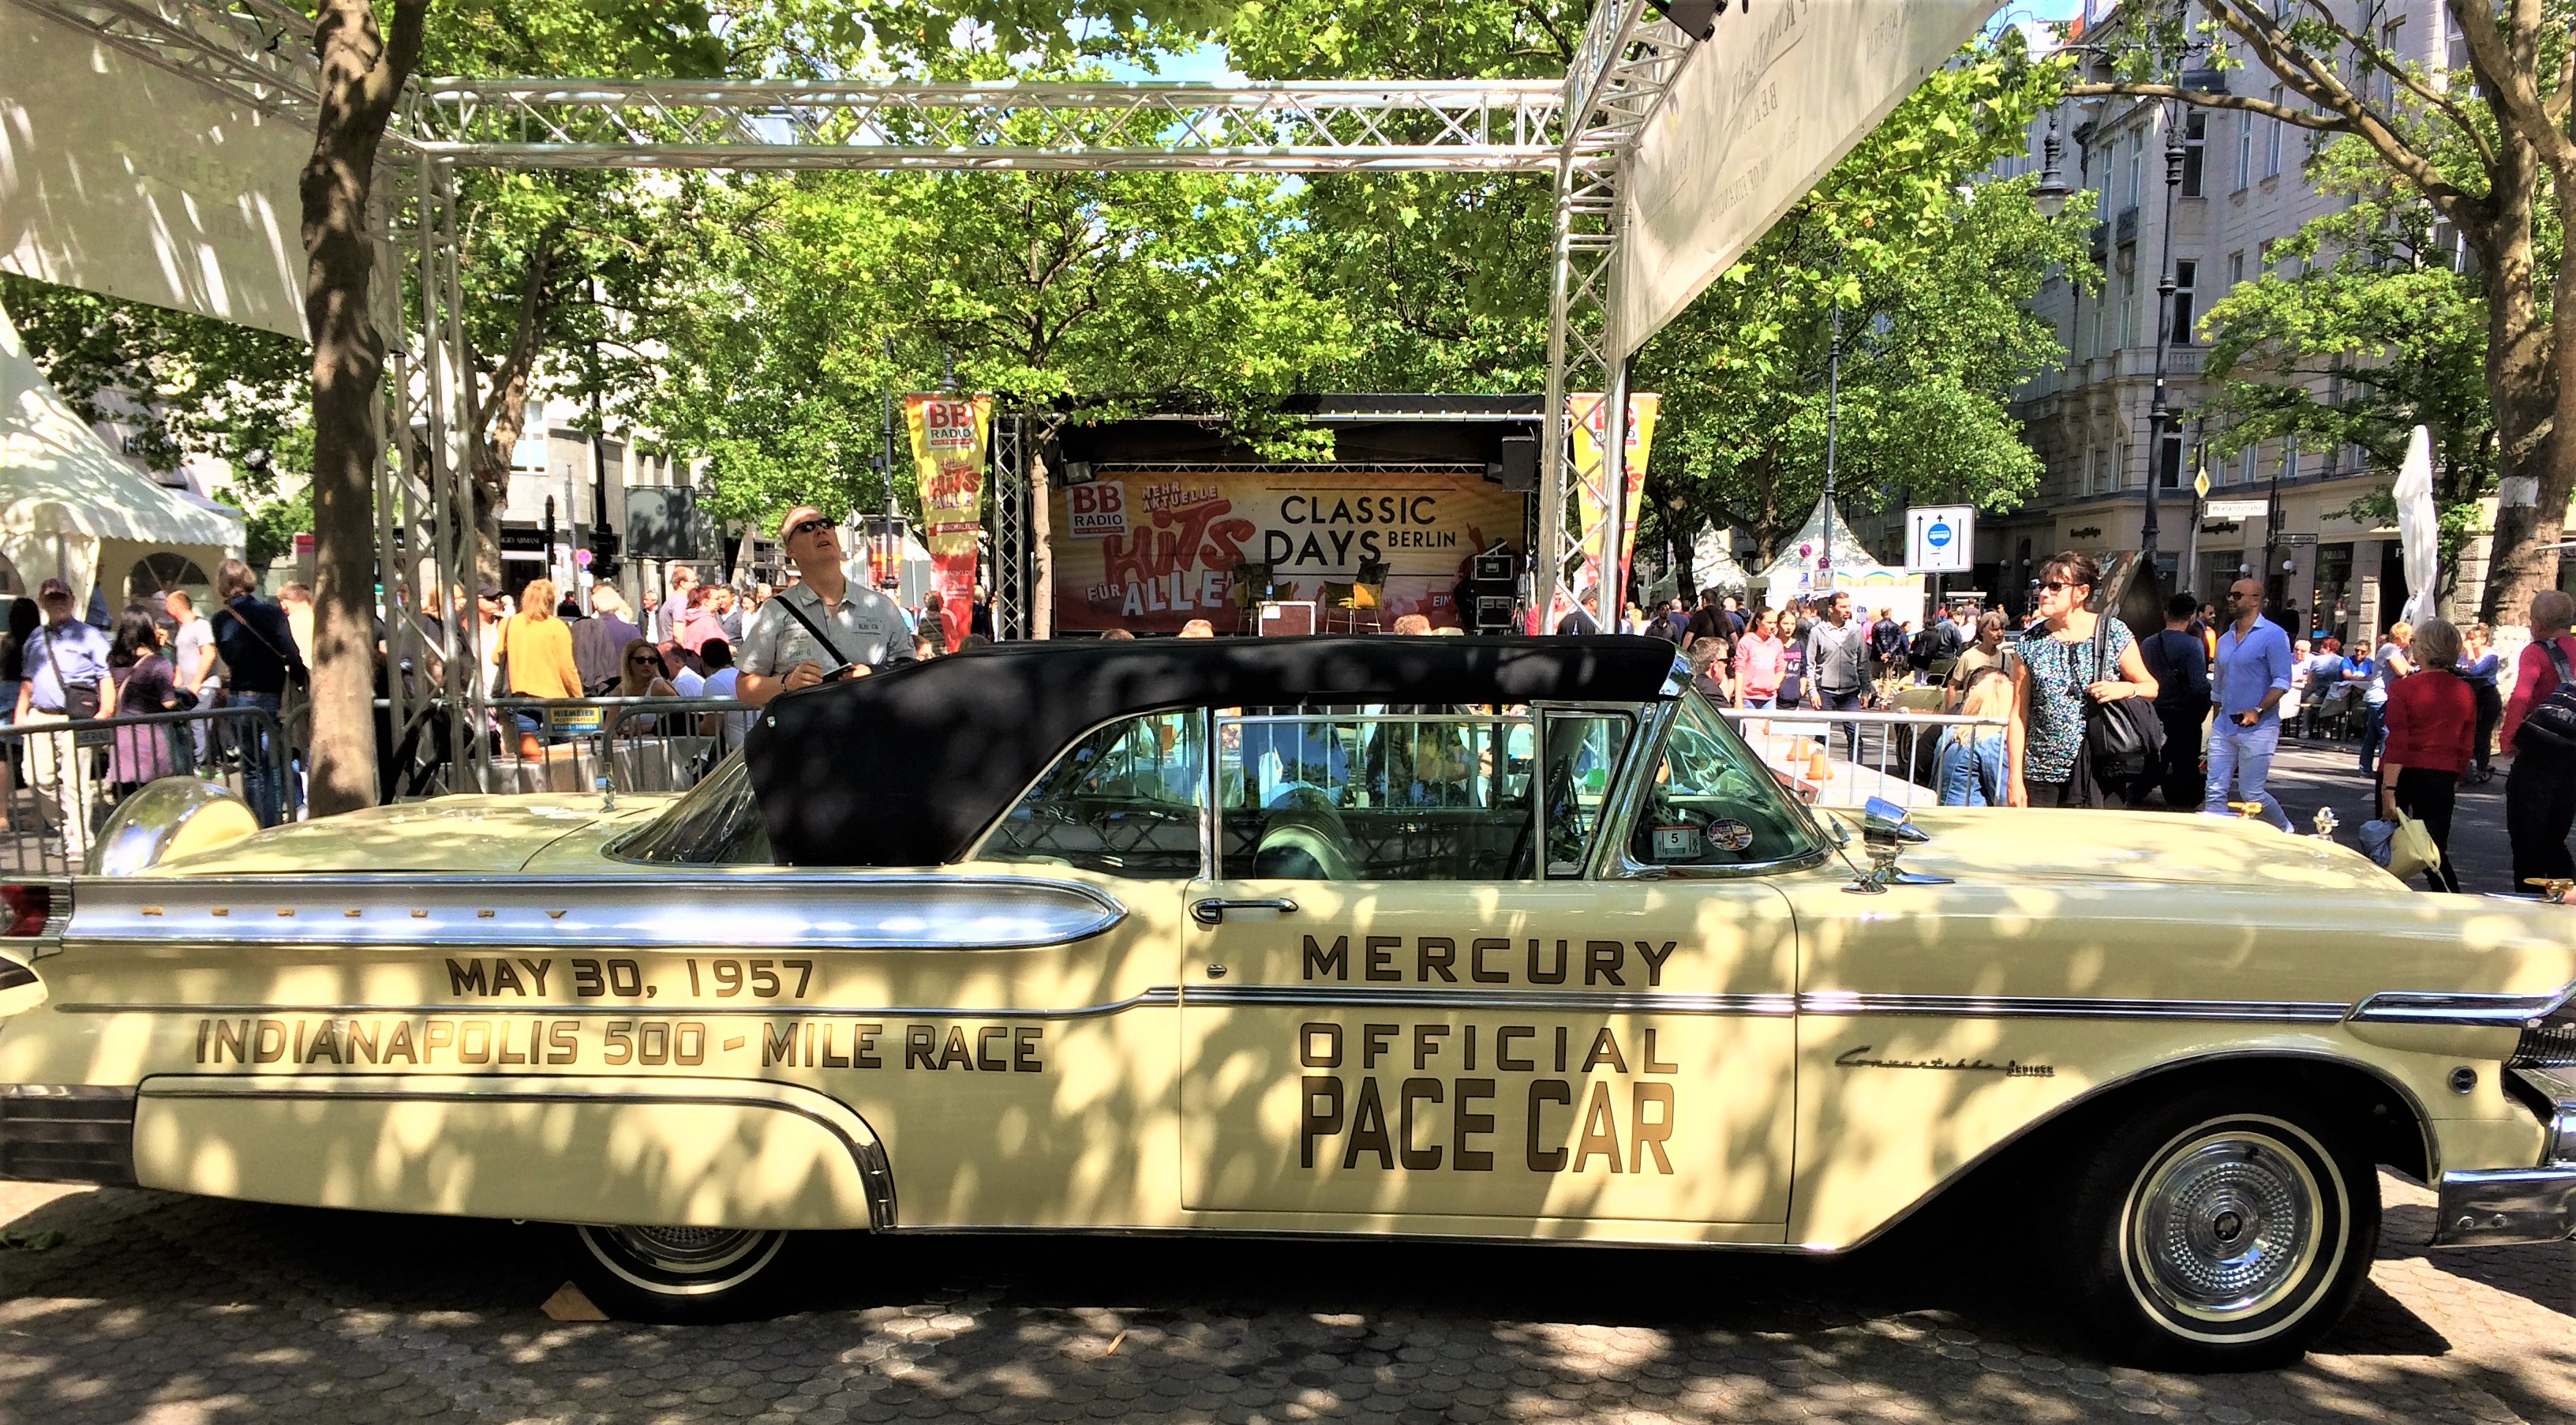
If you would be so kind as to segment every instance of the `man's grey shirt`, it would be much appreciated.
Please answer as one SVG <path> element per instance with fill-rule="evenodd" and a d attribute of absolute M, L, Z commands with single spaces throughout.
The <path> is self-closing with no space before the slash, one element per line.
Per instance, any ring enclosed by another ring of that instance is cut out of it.
<path fill-rule="evenodd" d="M 763 606 L 745 634 L 734 662 L 745 674 L 781 678 L 805 661 L 817 662 L 827 673 L 844 661 L 871 667 L 884 666 L 893 650 L 910 650 L 901 609 L 883 594 L 854 583 L 849 586 L 842 604 L 827 614 L 819 597 L 810 586 L 800 583 L 788 587 Z M 806 617 L 829 634 L 834 648 L 826 650 L 781 604 L 791 600 Z"/>
<path fill-rule="evenodd" d="M 1865 685 L 1866 639 L 1863 627 L 1857 619 L 1847 621 L 1838 631 L 1829 621 L 1820 619 L 1811 627 L 1805 674 L 1809 687 L 1837 692 L 1856 691 Z"/>

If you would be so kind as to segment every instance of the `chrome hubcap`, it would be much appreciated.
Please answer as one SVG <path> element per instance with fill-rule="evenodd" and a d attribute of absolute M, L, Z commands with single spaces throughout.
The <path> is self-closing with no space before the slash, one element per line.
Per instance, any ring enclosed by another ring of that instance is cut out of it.
<path fill-rule="evenodd" d="M 769 1233 L 753 1230 L 689 1227 L 643 1227 L 621 1226 L 598 1229 L 614 1240 L 617 1246 L 654 1270 L 678 1277 L 704 1276 L 722 1273 L 755 1250 Z"/>
<path fill-rule="evenodd" d="M 2276 1305 L 2300 1281 L 2319 1250 L 2323 1213 L 2319 1183 L 2301 1158 L 2280 1141 L 2257 1131 L 2233 1129 L 2180 1144 L 2151 1171 L 2137 1198 L 2132 1248 L 2150 1289 L 2174 1309 L 2205 1320 L 2224 1321 L 2258 1314 Z"/>

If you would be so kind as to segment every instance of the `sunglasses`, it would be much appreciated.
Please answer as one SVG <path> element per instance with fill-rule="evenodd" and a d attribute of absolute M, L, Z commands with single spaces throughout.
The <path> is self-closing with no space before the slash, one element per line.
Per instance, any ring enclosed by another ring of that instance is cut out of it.
<path fill-rule="evenodd" d="M 658 666 L 659 660 L 651 655 L 640 655 L 630 660 L 630 666 Z"/>
<path fill-rule="evenodd" d="M 2052 592 L 2065 591 L 2077 586 L 2068 582 L 2060 581 L 2042 581 L 2039 586 L 2043 591 Z"/>
<path fill-rule="evenodd" d="M 818 517 L 800 522 L 790 527 L 786 534 L 791 539 L 819 531 L 832 529 L 833 525 L 828 519 Z"/>

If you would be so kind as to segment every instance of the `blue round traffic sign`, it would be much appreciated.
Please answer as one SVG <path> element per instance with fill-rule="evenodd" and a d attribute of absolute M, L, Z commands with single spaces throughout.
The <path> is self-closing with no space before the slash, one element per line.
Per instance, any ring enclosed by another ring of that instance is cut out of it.
<path fill-rule="evenodd" d="M 1926 540 L 1935 549 L 1946 547 L 1953 537 L 1951 527 L 1944 521 L 1933 521 L 1926 529 Z"/>

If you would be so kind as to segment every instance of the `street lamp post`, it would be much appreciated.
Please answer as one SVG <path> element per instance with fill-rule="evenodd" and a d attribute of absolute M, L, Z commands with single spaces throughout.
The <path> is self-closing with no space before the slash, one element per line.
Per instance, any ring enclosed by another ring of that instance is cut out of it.
<path fill-rule="evenodd" d="M 2140 538 L 2141 564 L 2155 572 L 2159 550 L 2159 499 L 2167 437 L 2180 435 L 2181 423 L 2169 400 L 2168 371 L 2176 283 L 2172 259 L 2173 209 L 2189 155 L 2185 132 L 2188 104 L 2169 98 L 2159 103 L 2166 136 L 2166 176 L 2160 249 L 2153 382 L 2149 413 L 2150 455 Z M 2064 178 L 2058 115 L 2052 108 L 2039 183 L 2033 188 L 2033 200 L 2044 214 L 2055 216 L 2076 190 Z M 2110 52 L 2099 45 L 2066 45 L 2062 49 L 2103 59 Z M 2177 69 L 2199 45 L 2188 45 L 2174 57 Z M 2160 570 L 2150 575 L 2161 584 Z"/>
<path fill-rule="evenodd" d="M 1819 583 L 1820 592 L 1830 596 L 1833 583 L 1833 535 L 1835 514 L 1836 468 L 1838 436 L 1839 364 L 1842 339 L 1838 292 L 1832 305 L 1829 350 L 1828 438 L 1824 472 L 1824 515 L 1822 531 L 1823 549 L 1818 573 L 1823 576 Z"/>
<path fill-rule="evenodd" d="M 2158 311 L 2149 424 L 2153 442 L 2141 530 L 2141 560 L 2152 570 L 2156 565 L 2159 538 L 2158 499 L 2164 476 L 2164 455 L 2169 437 L 2179 437 L 2181 422 L 2169 403 L 2168 364 L 2176 282 L 2171 258 L 2174 203 L 2182 180 L 2187 154 L 2181 126 L 2184 118 L 2174 100 L 2163 104 L 2167 143 L 2165 153 L 2167 167 L 2159 250 Z"/>

